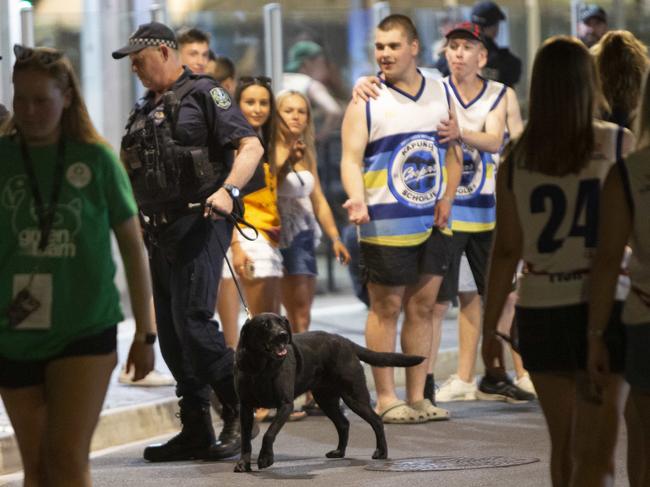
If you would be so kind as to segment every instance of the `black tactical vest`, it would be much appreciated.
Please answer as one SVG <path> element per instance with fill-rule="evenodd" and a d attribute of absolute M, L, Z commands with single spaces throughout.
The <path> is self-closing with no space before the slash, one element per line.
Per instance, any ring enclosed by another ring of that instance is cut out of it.
<path fill-rule="evenodd" d="M 148 113 L 144 112 L 148 100 L 141 100 L 136 106 L 127 123 L 126 131 L 121 144 L 121 157 L 127 169 L 138 205 L 142 210 L 159 211 L 170 209 L 180 209 L 189 202 L 194 202 L 205 189 L 215 185 L 223 176 L 217 164 L 210 162 L 208 146 L 201 147 L 181 146 L 175 140 L 175 127 L 178 109 L 183 98 L 190 93 L 194 84 L 200 78 L 192 75 L 181 85 L 163 95 L 163 101 Z"/>

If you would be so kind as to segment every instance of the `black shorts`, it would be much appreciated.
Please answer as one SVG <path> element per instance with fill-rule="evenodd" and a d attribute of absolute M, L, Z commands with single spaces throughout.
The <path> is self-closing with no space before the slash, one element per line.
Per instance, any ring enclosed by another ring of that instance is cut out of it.
<path fill-rule="evenodd" d="M 44 383 L 45 377 L 45 369 L 49 363 L 58 359 L 76 356 L 103 355 L 115 352 L 117 344 L 117 325 L 113 325 L 99 333 L 83 337 L 70 343 L 58 354 L 47 359 L 27 361 L 16 361 L 0 357 L 0 387 L 7 388 L 19 388 L 39 385 Z"/>
<path fill-rule="evenodd" d="M 460 265 L 463 252 L 465 253 L 470 266 L 479 295 L 483 295 L 485 287 L 485 282 L 494 230 L 483 232 L 454 232 L 452 238 L 452 256 L 449 270 L 444 276 L 437 299 L 438 302 L 451 301 L 458 295 Z"/>
<path fill-rule="evenodd" d="M 362 280 L 366 283 L 373 283 L 388 286 L 402 286 L 416 284 L 421 276 L 426 274 L 437 275 L 444 275 L 448 270 L 451 254 L 451 237 L 445 235 L 435 228 L 428 239 L 418 246 L 398 247 L 377 245 L 360 242 L 360 267 Z"/>
<path fill-rule="evenodd" d="M 588 308 L 586 304 L 548 308 L 530 308 L 516 307 L 515 322 L 517 327 L 519 346 L 525 368 L 530 372 L 544 373 L 549 372 L 573 372 L 586 370 L 587 356 L 587 334 Z M 622 302 L 616 301 L 604 335 L 604 339 L 610 354 L 610 370 L 615 373 L 622 373 L 624 369 L 625 353 L 625 330 L 621 320 Z"/>

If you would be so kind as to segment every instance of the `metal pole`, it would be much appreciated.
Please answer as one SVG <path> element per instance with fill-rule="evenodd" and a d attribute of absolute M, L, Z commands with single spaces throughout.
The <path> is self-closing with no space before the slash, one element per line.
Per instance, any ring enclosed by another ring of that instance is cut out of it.
<path fill-rule="evenodd" d="M 161 23 L 166 24 L 166 10 L 165 5 L 158 3 L 153 3 L 150 7 L 151 20 L 157 22 Z"/>
<path fill-rule="evenodd" d="M 539 5 L 538 0 L 526 0 L 526 6 L 527 16 L 526 20 L 527 24 L 527 48 L 528 70 L 528 79 L 530 79 L 534 59 L 537 51 L 541 43 L 541 23 Z"/>
<path fill-rule="evenodd" d="M 386 1 L 377 2 L 372 5 L 372 24 L 373 30 L 383 19 L 391 14 L 390 3 Z"/>
<path fill-rule="evenodd" d="M 265 74 L 272 79 L 272 86 L 274 93 L 278 93 L 282 89 L 283 65 L 282 22 L 282 9 L 280 3 L 265 4 L 263 9 L 265 50 Z"/>
<path fill-rule="evenodd" d="M 582 0 L 571 0 L 570 6 L 571 28 L 571 35 L 575 37 L 579 36 L 578 35 L 577 28 L 579 20 L 579 14 L 583 4 Z"/>
<path fill-rule="evenodd" d="M 613 26 L 618 30 L 625 29 L 626 24 L 625 9 L 625 3 L 621 0 L 613 0 L 612 4 L 613 18 Z"/>
<path fill-rule="evenodd" d="M 27 2 L 21 2 L 20 10 L 21 26 L 21 41 L 23 45 L 28 46 L 34 46 L 34 17 L 33 8 L 31 4 Z"/>

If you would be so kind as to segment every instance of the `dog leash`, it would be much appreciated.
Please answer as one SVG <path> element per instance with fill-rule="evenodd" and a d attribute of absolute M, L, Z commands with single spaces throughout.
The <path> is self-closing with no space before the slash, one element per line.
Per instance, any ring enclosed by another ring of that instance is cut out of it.
<path fill-rule="evenodd" d="M 258 238 L 259 234 L 258 230 L 251 224 L 239 215 L 227 214 L 220 211 L 209 205 L 207 205 L 210 208 L 211 212 L 214 212 L 221 216 L 226 220 L 232 223 L 242 237 L 250 241 L 254 241 Z M 227 255 L 227 252 L 221 240 L 217 235 L 216 239 L 222 252 L 222 254 L 230 272 L 234 282 L 242 304 L 244 308 L 248 321 L 253 317 L 241 288 L 241 285 Z M 206 207 L 206 203 L 188 203 L 188 209 L 203 209 Z M 251 238 L 242 230 L 242 225 L 254 231 L 255 233 L 255 237 Z"/>

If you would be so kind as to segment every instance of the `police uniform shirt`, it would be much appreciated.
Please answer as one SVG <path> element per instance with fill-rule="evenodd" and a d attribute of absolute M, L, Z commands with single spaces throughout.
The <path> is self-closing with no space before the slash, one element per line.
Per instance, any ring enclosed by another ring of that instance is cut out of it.
<path fill-rule="evenodd" d="M 597 147 L 586 166 L 580 173 L 561 176 L 551 176 L 526 170 L 513 158 L 509 167 L 509 185 L 515 196 L 517 213 L 523 232 L 522 258 L 526 264 L 524 274 L 518 282 L 519 306 L 531 308 L 572 305 L 586 302 L 588 294 L 588 279 L 591 261 L 596 245 L 601 186 L 611 166 L 620 158 L 623 135 L 623 128 L 607 122 L 595 121 Z"/>
<path fill-rule="evenodd" d="M 383 81 L 378 98 L 369 100 L 366 105 L 366 117 L 368 132 L 368 142 L 364 156 L 364 187 L 370 222 L 360 226 L 360 237 L 362 242 L 390 246 L 415 246 L 425 241 L 431 232 L 435 202 L 444 193 L 445 183 L 443 172 L 444 150 L 437 141 L 436 127 L 443 120 L 447 119 L 449 109 L 442 84 L 438 81 L 422 77 L 421 89 L 414 97 Z"/>
<path fill-rule="evenodd" d="M 620 165 L 623 184 L 633 219 L 632 232 L 630 243 L 632 254 L 629 261 L 628 270 L 631 283 L 631 289 L 626 300 L 623 313 L 623 321 L 627 324 L 642 324 L 650 322 L 650 221 L 647 210 L 650 206 L 650 165 L 648 161 L 650 154 L 650 148 L 645 148 L 629 157 Z"/>
<path fill-rule="evenodd" d="M 230 169 L 232 157 L 232 150 L 236 149 L 241 138 L 248 137 L 257 137 L 256 133 L 247 121 L 236 104 L 218 82 L 209 77 L 195 77 L 189 69 L 185 68 L 182 74 L 169 90 L 175 91 L 191 79 L 194 79 L 194 85 L 187 95 L 182 98 L 178 111 L 175 137 L 178 144 L 182 146 L 207 146 L 209 150 L 210 161 L 216 163 L 217 167 L 224 167 Z M 143 110 L 147 114 L 162 104 L 162 100 L 155 102 L 154 93 L 150 92 L 145 95 L 145 103 Z M 206 197 L 216 190 L 221 181 L 201 190 L 198 198 Z"/>
<path fill-rule="evenodd" d="M 453 231 L 472 232 L 490 231 L 495 227 L 496 217 L 495 179 L 496 167 L 494 155 L 463 144 L 463 171 L 456 195 L 451 214 Z M 507 88 L 503 84 L 490 80 L 483 80 L 483 87 L 479 94 L 472 100 L 466 103 L 462 99 L 455 85 L 450 77 L 445 77 L 443 82 L 449 102 L 454 104 L 459 128 L 484 133 L 487 117 L 497 107 L 505 95 Z"/>

